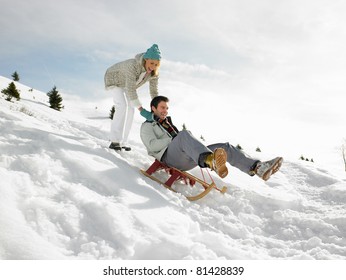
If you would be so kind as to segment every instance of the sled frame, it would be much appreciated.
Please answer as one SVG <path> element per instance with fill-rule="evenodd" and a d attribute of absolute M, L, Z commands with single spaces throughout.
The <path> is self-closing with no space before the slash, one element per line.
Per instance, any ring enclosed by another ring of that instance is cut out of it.
<path fill-rule="evenodd" d="M 187 185 L 193 186 L 197 183 L 201 185 L 205 190 L 194 196 L 184 196 L 190 201 L 195 201 L 202 198 L 208 194 L 212 189 L 214 189 L 224 194 L 227 190 L 226 186 L 221 189 L 217 188 L 214 182 L 208 183 L 189 173 L 184 171 L 179 170 L 173 167 L 169 167 L 163 163 L 157 160 L 155 160 L 153 164 L 146 170 L 140 170 L 142 174 L 160 184 L 166 188 L 176 193 L 178 192 L 171 187 L 175 182 L 182 181 Z M 164 182 L 152 175 L 156 172 L 161 170 L 165 170 L 169 175 L 169 178 Z"/>

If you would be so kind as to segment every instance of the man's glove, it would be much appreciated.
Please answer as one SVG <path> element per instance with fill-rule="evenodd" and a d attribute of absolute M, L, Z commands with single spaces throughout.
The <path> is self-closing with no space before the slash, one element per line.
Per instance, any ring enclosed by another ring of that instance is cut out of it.
<path fill-rule="evenodd" d="M 149 121 L 153 121 L 153 117 L 152 113 L 143 108 L 142 109 L 140 112 L 140 115 L 144 117 L 145 119 Z"/>

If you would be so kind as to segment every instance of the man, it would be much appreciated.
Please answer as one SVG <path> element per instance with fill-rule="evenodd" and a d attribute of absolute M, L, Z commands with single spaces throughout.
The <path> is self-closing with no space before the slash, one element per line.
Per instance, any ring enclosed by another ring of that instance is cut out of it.
<path fill-rule="evenodd" d="M 257 175 L 264 180 L 268 180 L 271 175 L 278 171 L 283 161 L 283 157 L 277 157 L 269 161 L 263 162 L 248 157 L 229 143 L 221 143 L 205 146 L 198 140 L 187 130 L 179 131 L 173 124 L 171 119 L 168 115 L 168 106 L 169 98 L 162 96 L 158 96 L 152 99 L 151 104 L 152 117 L 142 124 L 140 134 L 142 141 L 147 148 L 148 154 L 167 165 L 184 171 L 189 170 L 197 166 L 214 170 L 223 179 L 228 173 L 226 162 L 251 176 Z"/>

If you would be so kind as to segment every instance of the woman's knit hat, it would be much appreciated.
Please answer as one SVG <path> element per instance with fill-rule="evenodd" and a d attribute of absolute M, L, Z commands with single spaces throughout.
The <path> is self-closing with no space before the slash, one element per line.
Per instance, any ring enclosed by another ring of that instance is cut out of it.
<path fill-rule="evenodd" d="M 153 44 L 146 52 L 143 57 L 144 59 L 161 60 L 161 51 L 160 51 L 158 46 L 157 44 Z"/>

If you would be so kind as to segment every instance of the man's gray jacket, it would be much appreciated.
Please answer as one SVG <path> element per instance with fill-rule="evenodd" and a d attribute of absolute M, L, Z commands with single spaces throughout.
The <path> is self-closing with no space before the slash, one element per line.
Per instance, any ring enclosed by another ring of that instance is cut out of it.
<path fill-rule="evenodd" d="M 140 136 L 143 143 L 146 147 L 149 155 L 153 156 L 155 158 L 160 161 L 164 153 L 173 139 L 169 132 L 162 127 L 158 122 L 154 121 L 146 121 L 141 125 Z M 167 117 L 168 121 L 172 124 L 170 117 Z M 174 127 L 177 131 L 176 127 Z"/>

